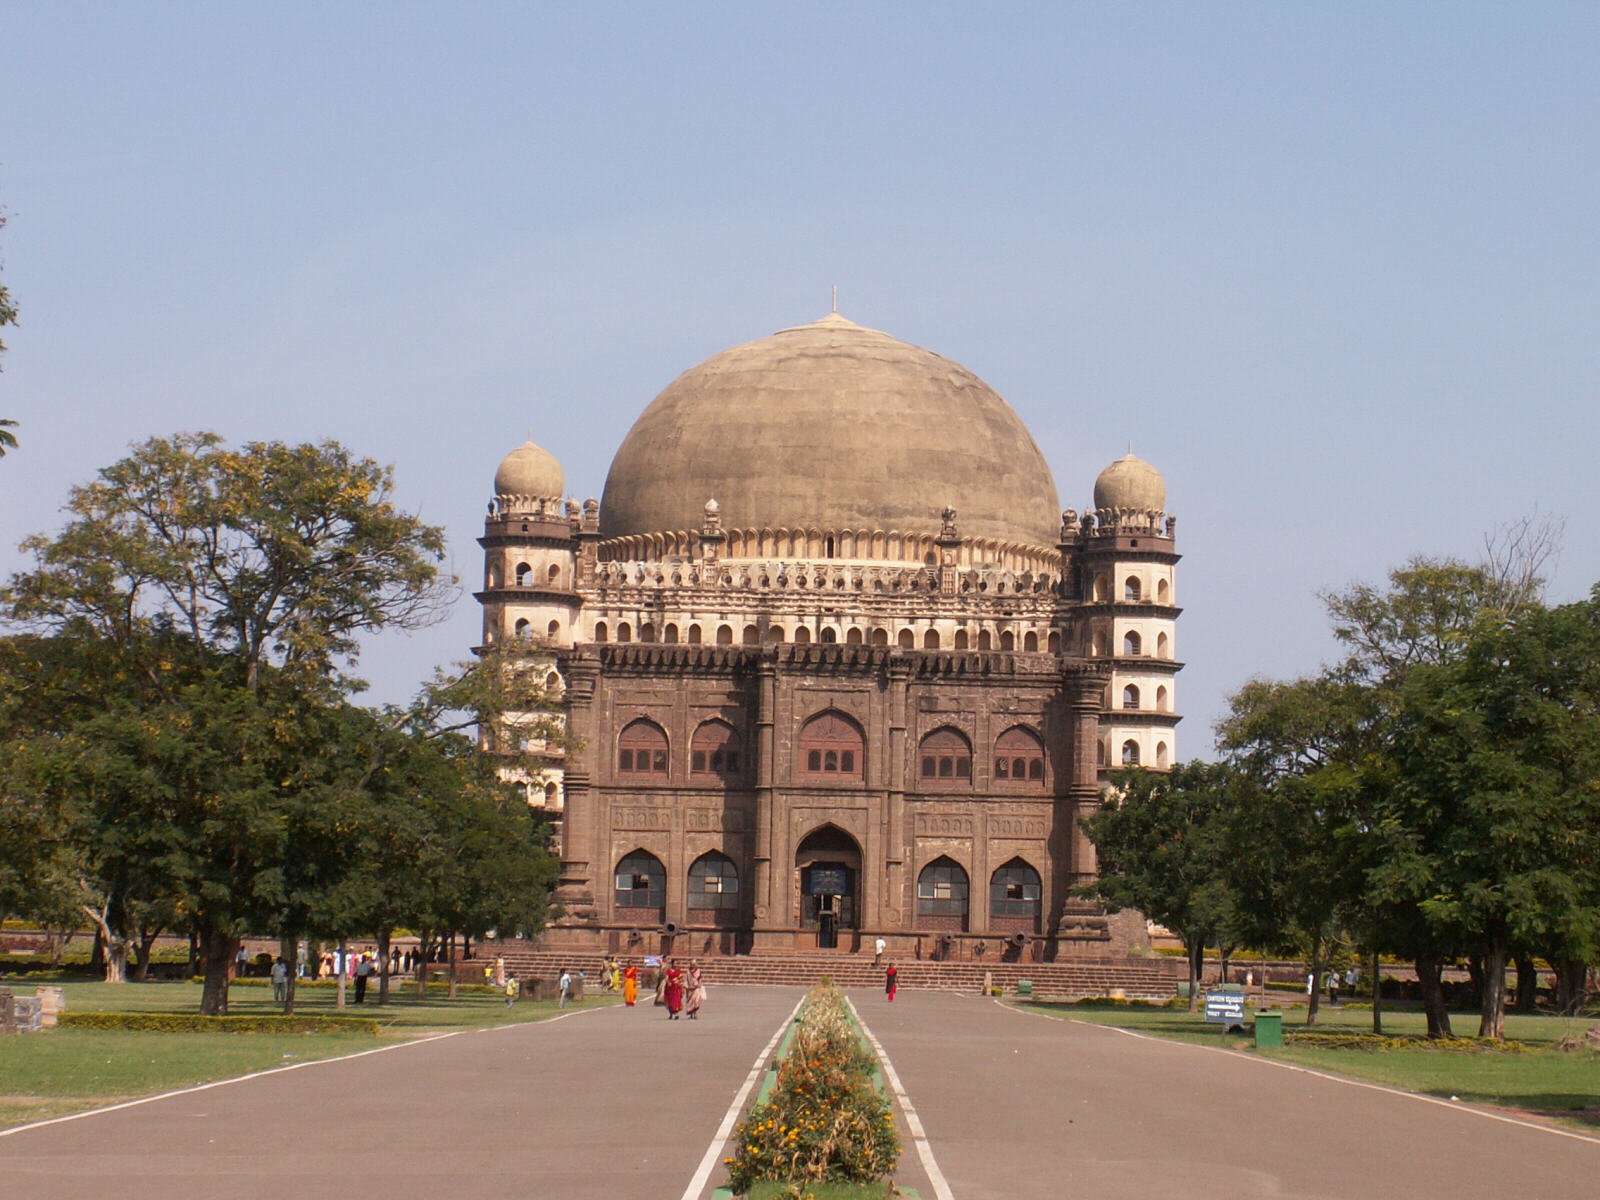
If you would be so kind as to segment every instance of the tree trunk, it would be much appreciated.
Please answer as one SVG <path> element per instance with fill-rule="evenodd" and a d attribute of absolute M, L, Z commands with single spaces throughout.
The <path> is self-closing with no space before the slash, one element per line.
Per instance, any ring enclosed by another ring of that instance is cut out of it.
<path fill-rule="evenodd" d="M 1379 952 L 1374 949 L 1371 959 L 1371 974 L 1373 1029 L 1374 1034 L 1381 1036 L 1383 1032 L 1382 1023 L 1381 964 Z"/>
<path fill-rule="evenodd" d="M 109 924 L 109 914 L 111 910 L 111 901 L 108 897 L 105 906 L 100 910 L 85 904 L 79 907 L 89 917 L 96 927 L 96 945 L 104 947 L 103 960 L 104 982 L 118 984 L 126 982 L 128 946 L 127 939 L 113 930 Z"/>
<path fill-rule="evenodd" d="M 1535 1011 L 1537 994 L 1538 976 L 1536 965 L 1532 955 L 1524 952 L 1515 955 L 1516 985 L 1514 1008 L 1518 1013 L 1531 1013 Z"/>
<path fill-rule="evenodd" d="M 379 963 L 379 973 L 378 1004 L 382 1006 L 388 1004 L 390 979 L 389 953 L 392 931 L 386 928 L 379 931 L 377 936 Z"/>
<path fill-rule="evenodd" d="M 1485 968 L 1483 959 L 1477 956 L 1468 956 L 1467 965 L 1471 993 L 1468 999 L 1471 1006 L 1481 1008 L 1483 1003 L 1484 993 Z"/>
<path fill-rule="evenodd" d="M 457 982 L 455 966 L 456 936 L 453 932 L 448 935 L 447 947 L 448 983 L 448 998 L 453 1001 L 457 998 Z"/>
<path fill-rule="evenodd" d="M 1496 937 L 1491 939 L 1483 965 L 1483 980 L 1481 997 L 1479 1037 L 1503 1042 L 1507 993 L 1505 978 L 1509 948 L 1504 938 Z"/>
<path fill-rule="evenodd" d="M 1322 962 L 1322 950 L 1323 946 L 1321 933 L 1312 936 L 1310 962 L 1310 981 L 1306 1023 L 1307 1027 L 1314 1026 L 1317 1020 L 1323 971 Z"/>
<path fill-rule="evenodd" d="M 162 931 L 159 927 L 153 930 L 140 927 L 134 949 L 135 959 L 133 978 L 139 981 L 147 980 L 154 941 L 159 937 Z"/>
<path fill-rule="evenodd" d="M 1575 1016 L 1580 1013 L 1588 998 L 1587 980 L 1587 964 L 1581 959 L 1562 959 L 1555 963 L 1557 975 L 1557 993 L 1556 1002 L 1558 1010 L 1563 1016 Z"/>
<path fill-rule="evenodd" d="M 187 975 L 192 980 L 198 972 L 199 963 L 198 944 L 198 932 L 191 927 L 188 937 Z"/>
<path fill-rule="evenodd" d="M 1427 1023 L 1428 1038 L 1453 1038 L 1449 1013 L 1442 990 L 1442 963 L 1434 952 L 1419 952 L 1414 963 L 1418 977 Z"/>
<path fill-rule="evenodd" d="M 1194 935 L 1185 941 L 1185 947 L 1188 972 L 1188 1011 L 1193 1012 L 1197 1010 L 1198 994 L 1203 967 L 1204 945 L 1200 935 Z"/>
<path fill-rule="evenodd" d="M 287 973 L 283 1011 L 284 1015 L 292 1015 L 294 1010 L 296 983 L 299 969 L 298 948 L 299 942 L 297 936 L 287 935 L 280 938 L 280 954 L 287 966 Z"/>
<path fill-rule="evenodd" d="M 426 1000 L 427 978 L 427 968 L 428 952 L 431 945 L 431 931 L 423 929 L 419 931 L 419 941 L 416 966 L 417 974 L 417 999 Z"/>
<path fill-rule="evenodd" d="M 229 972 L 240 940 L 224 933 L 209 931 L 201 935 L 199 942 L 204 974 L 204 980 L 200 1012 L 204 1015 L 226 1015 L 228 1010 Z"/>

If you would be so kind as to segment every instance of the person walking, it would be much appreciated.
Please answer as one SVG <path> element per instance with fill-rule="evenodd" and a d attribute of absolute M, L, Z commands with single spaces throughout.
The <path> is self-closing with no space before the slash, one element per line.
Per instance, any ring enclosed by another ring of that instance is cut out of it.
<path fill-rule="evenodd" d="M 279 955 L 273 963 L 271 970 L 271 977 L 274 1002 L 285 1002 L 287 995 L 288 969 L 287 962 Z"/>
<path fill-rule="evenodd" d="M 706 995 L 706 990 L 701 969 L 697 961 L 691 960 L 686 977 L 685 1012 L 690 1020 L 695 1020 Z"/>
<path fill-rule="evenodd" d="M 886 949 L 886 941 L 882 936 L 878 936 L 875 940 L 874 947 L 874 966 L 878 966 L 882 964 L 882 959 Z"/>
<path fill-rule="evenodd" d="M 668 1012 L 669 1019 L 674 1020 L 679 1018 L 683 1006 L 684 994 L 684 973 L 675 960 L 669 960 L 665 970 L 665 985 L 663 999 Z"/>
<path fill-rule="evenodd" d="M 887 966 L 885 973 L 885 988 L 887 999 L 890 1003 L 895 999 L 897 988 L 897 967 L 892 963 Z"/>
<path fill-rule="evenodd" d="M 630 1007 L 635 1006 L 638 992 L 638 966 L 630 961 L 624 970 L 622 989 L 625 1005 Z"/>
<path fill-rule="evenodd" d="M 507 976 L 502 988 L 505 998 L 507 1008 L 513 1007 L 521 986 L 514 976 Z"/>
<path fill-rule="evenodd" d="M 572 983 L 572 977 L 569 971 L 563 967 L 559 977 L 559 999 L 558 1008 L 564 1009 L 567 1004 Z"/>
<path fill-rule="evenodd" d="M 354 972 L 355 978 L 355 985 L 354 1004 L 363 1004 L 368 983 L 373 971 L 373 962 L 370 954 L 364 953 L 356 964 Z"/>

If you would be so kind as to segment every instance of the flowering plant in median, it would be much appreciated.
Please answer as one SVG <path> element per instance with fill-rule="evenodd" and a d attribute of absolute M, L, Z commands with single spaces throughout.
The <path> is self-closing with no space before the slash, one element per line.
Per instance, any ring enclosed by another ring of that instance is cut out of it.
<path fill-rule="evenodd" d="M 775 1086 L 766 1101 L 753 1107 L 737 1130 L 735 1156 L 727 1160 L 733 1192 L 743 1195 L 755 1181 L 805 1182 L 822 1181 L 868 1182 L 889 1177 L 898 1161 L 899 1144 L 889 1103 L 875 1088 L 872 1077 L 874 1061 L 855 1030 L 838 989 L 825 983 L 812 991 L 803 1008 L 789 1052 L 779 1065 Z"/>

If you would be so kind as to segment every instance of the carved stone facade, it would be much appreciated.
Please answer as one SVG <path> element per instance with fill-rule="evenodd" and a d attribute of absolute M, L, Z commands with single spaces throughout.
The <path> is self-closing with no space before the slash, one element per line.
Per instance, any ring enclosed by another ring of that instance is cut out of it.
<path fill-rule="evenodd" d="M 1129 455 L 1101 474 L 1093 513 L 1064 512 L 1041 537 L 1039 508 L 1056 513 L 1054 483 L 1025 430 L 1000 398 L 952 363 L 834 317 L 726 352 L 684 375 L 647 410 L 618 453 L 603 503 L 563 501 L 559 465 L 530 443 L 502 463 L 485 527 L 484 644 L 512 640 L 558 675 L 575 750 L 527 782 L 531 802 L 560 810 L 563 915 L 548 934 L 551 943 L 629 953 L 681 936 L 695 953 L 859 946 L 883 935 L 897 953 L 1074 957 L 1125 950 L 1130 928 L 1071 895 L 1096 869 L 1079 821 L 1098 804 L 1104 772 L 1128 755 L 1155 767 L 1174 761 L 1175 533 L 1158 474 Z M 907 434 L 916 469 L 899 478 L 876 446 L 841 446 L 809 421 L 779 433 L 793 409 L 837 417 L 833 435 L 866 412 L 891 426 L 942 404 L 941 427 Z M 767 486 L 771 471 L 825 461 L 844 497 Z M 782 458 L 758 440 L 727 446 L 723 412 L 771 430 Z M 694 527 L 681 528 L 685 496 L 701 488 Z M 977 443 L 996 468 L 975 473 L 970 450 Z M 614 497 L 628 521 L 607 520 Z M 968 513 L 983 536 L 963 536 Z"/>

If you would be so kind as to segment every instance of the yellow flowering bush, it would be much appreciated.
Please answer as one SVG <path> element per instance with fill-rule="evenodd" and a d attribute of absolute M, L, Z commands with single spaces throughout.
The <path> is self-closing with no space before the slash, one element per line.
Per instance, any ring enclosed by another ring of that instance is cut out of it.
<path fill-rule="evenodd" d="M 874 1060 L 854 1028 L 840 992 L 829 984 L 813 989 L 803 1008 L 788 1052 L 779 1065 L 775 1084 L 768 1099 L 752 1108 L 737 1130 L 735 1155 L 727 1161 L 732 1191 L 742 1196 L 759 1180 L 795 1183 L 827 1181 L 868 1182 L 889 1177 L 897 1164 L 900 1148 L 888 1100 L 877 1091 L 872 1078 Z"/>

